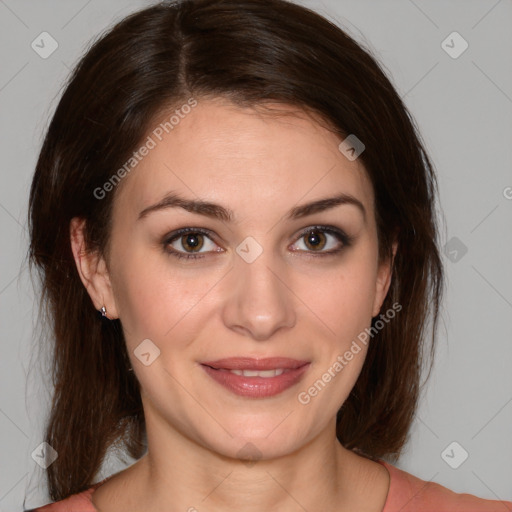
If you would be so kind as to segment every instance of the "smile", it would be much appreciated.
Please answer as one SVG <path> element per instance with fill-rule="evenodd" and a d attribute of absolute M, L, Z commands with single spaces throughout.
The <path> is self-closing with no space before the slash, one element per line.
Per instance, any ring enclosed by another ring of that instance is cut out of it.
<path fill-rule="evenodd" d="M 225 389 L 234 394 L 248 398 L 267 398 L 275 396 L 297 384 L 303 377 L 305 373 L 310 366 L 309 362 L 282 358 L 271 358 L 264 360 L 249 360 L 245 358 L 233 358 L 200 364 L 206 374 Z M 276 364 L 278 359 L 280 364 Z"/>
<path fill-rule="evenodd" d="M 266 370 L 262 371 L 254 370 L 237 370 L 219 369 L 219 371 L 227 371 L 232 373 L 236 375 L 247 377 L 258 377 L 267 378 L 274 377 L 280 375 L 284 372 L 290 370 L 286 370 L 281 368 L 280 369 Z"/>

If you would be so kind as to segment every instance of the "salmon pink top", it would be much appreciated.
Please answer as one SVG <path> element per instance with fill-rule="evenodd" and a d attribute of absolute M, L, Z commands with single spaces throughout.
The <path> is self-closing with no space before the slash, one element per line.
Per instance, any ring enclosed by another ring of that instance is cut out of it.
<path fill-rule="evenodd" d="M 512 501 L 504 501 L 483 499 L 473 495 L 464 493 L 456 493 L 441 485 L 434 482 L 422 480 L 388 463 L 381 459 L 376 460 L 386 467 L 390 475 L 390 485 L 386 501 L 382 512 L 512 512 Z M 95 489 L 111 477 L 107 477 L 84 491 L 73 495 L 65 499 L 38 508 L 25 511 L 26 512 L 99 512 L 92 503 L 91 497 Z"/>

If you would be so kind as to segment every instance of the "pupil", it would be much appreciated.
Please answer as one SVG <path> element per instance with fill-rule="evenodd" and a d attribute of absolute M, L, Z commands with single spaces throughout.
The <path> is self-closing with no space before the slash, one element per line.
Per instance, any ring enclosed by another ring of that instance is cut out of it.
<path fill-rule="evenodd" d="M 185 245 L 189 247 L 190 248 L 194 249 L 198 247 L 200 248 L 202 244 L 200 242 L 198 237 L 194 234 L 188 234 L 184 236 L 185 241 Z"/>
<path fill-rule="evenodd" d="M 318 238 L 318 237 L 314 231 L 309 237 L 309 242 L 314 245 L 317 245 L 319 241 Z"/>
<path fill-rule="evenodd" d="M 310 246 L 314 248 L 318 248 L 319 245 L 324 245 L 322 244 L 323 240 L 323 235 L 315 231 L 311 231 L 308 237 L 307 238 L 307 242 L 308 246 Z"/>

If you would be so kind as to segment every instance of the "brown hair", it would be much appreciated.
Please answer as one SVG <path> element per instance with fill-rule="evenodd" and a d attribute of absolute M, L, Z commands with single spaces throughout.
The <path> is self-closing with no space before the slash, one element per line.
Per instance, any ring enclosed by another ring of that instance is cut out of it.
<path fill-rule="evenodd" d="M 403 309 L 374 337 L 358 380 L 337 416 L 337 437 L 344 446 L 371 458 L 384 457 L 396 461 L 406 440 L 417 407 L 426 343 L 427 322 L 432 314 L 432 335 L 429 343 L 432 369 L 436 330 L 443 287 L 443 269 L 438 246 L 435 207 L 437 187 L 435 175 L 413 119 L 374 57 L 334 24 L 310 10 L 284 0 L 189 0 L 161 3 L 131 14 L 112 28 L 92 45 L 71 74 L 47 131 L 37 163 L 29 197 L 30 263 L 38 268 L 42 284 L 42 300 L 53 338 L 51 375 L 54 395 L 44 438 L 59 454 L 47 470 L 50 499 L 58 500 L 85 489 L 93 483 L 109 447 L 117 443 L 138 459 L 146 450 L 144 418 L 138 381 L 128 369 L 129 362 L 120 321 L 101 322 L 77 271 L 70 247 L 69 225 L 73 216 L 86 219 L 86 246 L 107 255 L 114 191 L 99 201 L 94 194 L 131 155 L 156 118 L 167 109 L 185 102 L 187 98 L 224 97 L 243 107 L 279 102 L 315 112 L 341 135 L 355 134 L 366 146 L 360 157 L 374 188 L 380 259 L 389 257 L 394 234 L 398 241 L 391 284 L 381 311 L 398 302 Z"/>

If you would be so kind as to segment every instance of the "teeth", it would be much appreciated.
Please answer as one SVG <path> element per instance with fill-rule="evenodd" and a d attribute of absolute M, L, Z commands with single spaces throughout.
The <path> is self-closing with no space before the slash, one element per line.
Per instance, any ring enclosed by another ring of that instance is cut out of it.
<path fill-rule="evenodd" d="M 259 377 L 268 378 L 277 376 L 281 375 L 284 371 L 284 369 L 274 369 L 272 370 L 261 371 L 251 370 L 229 370 L 230 372 L 240 376 L 249 377 Z"/>

